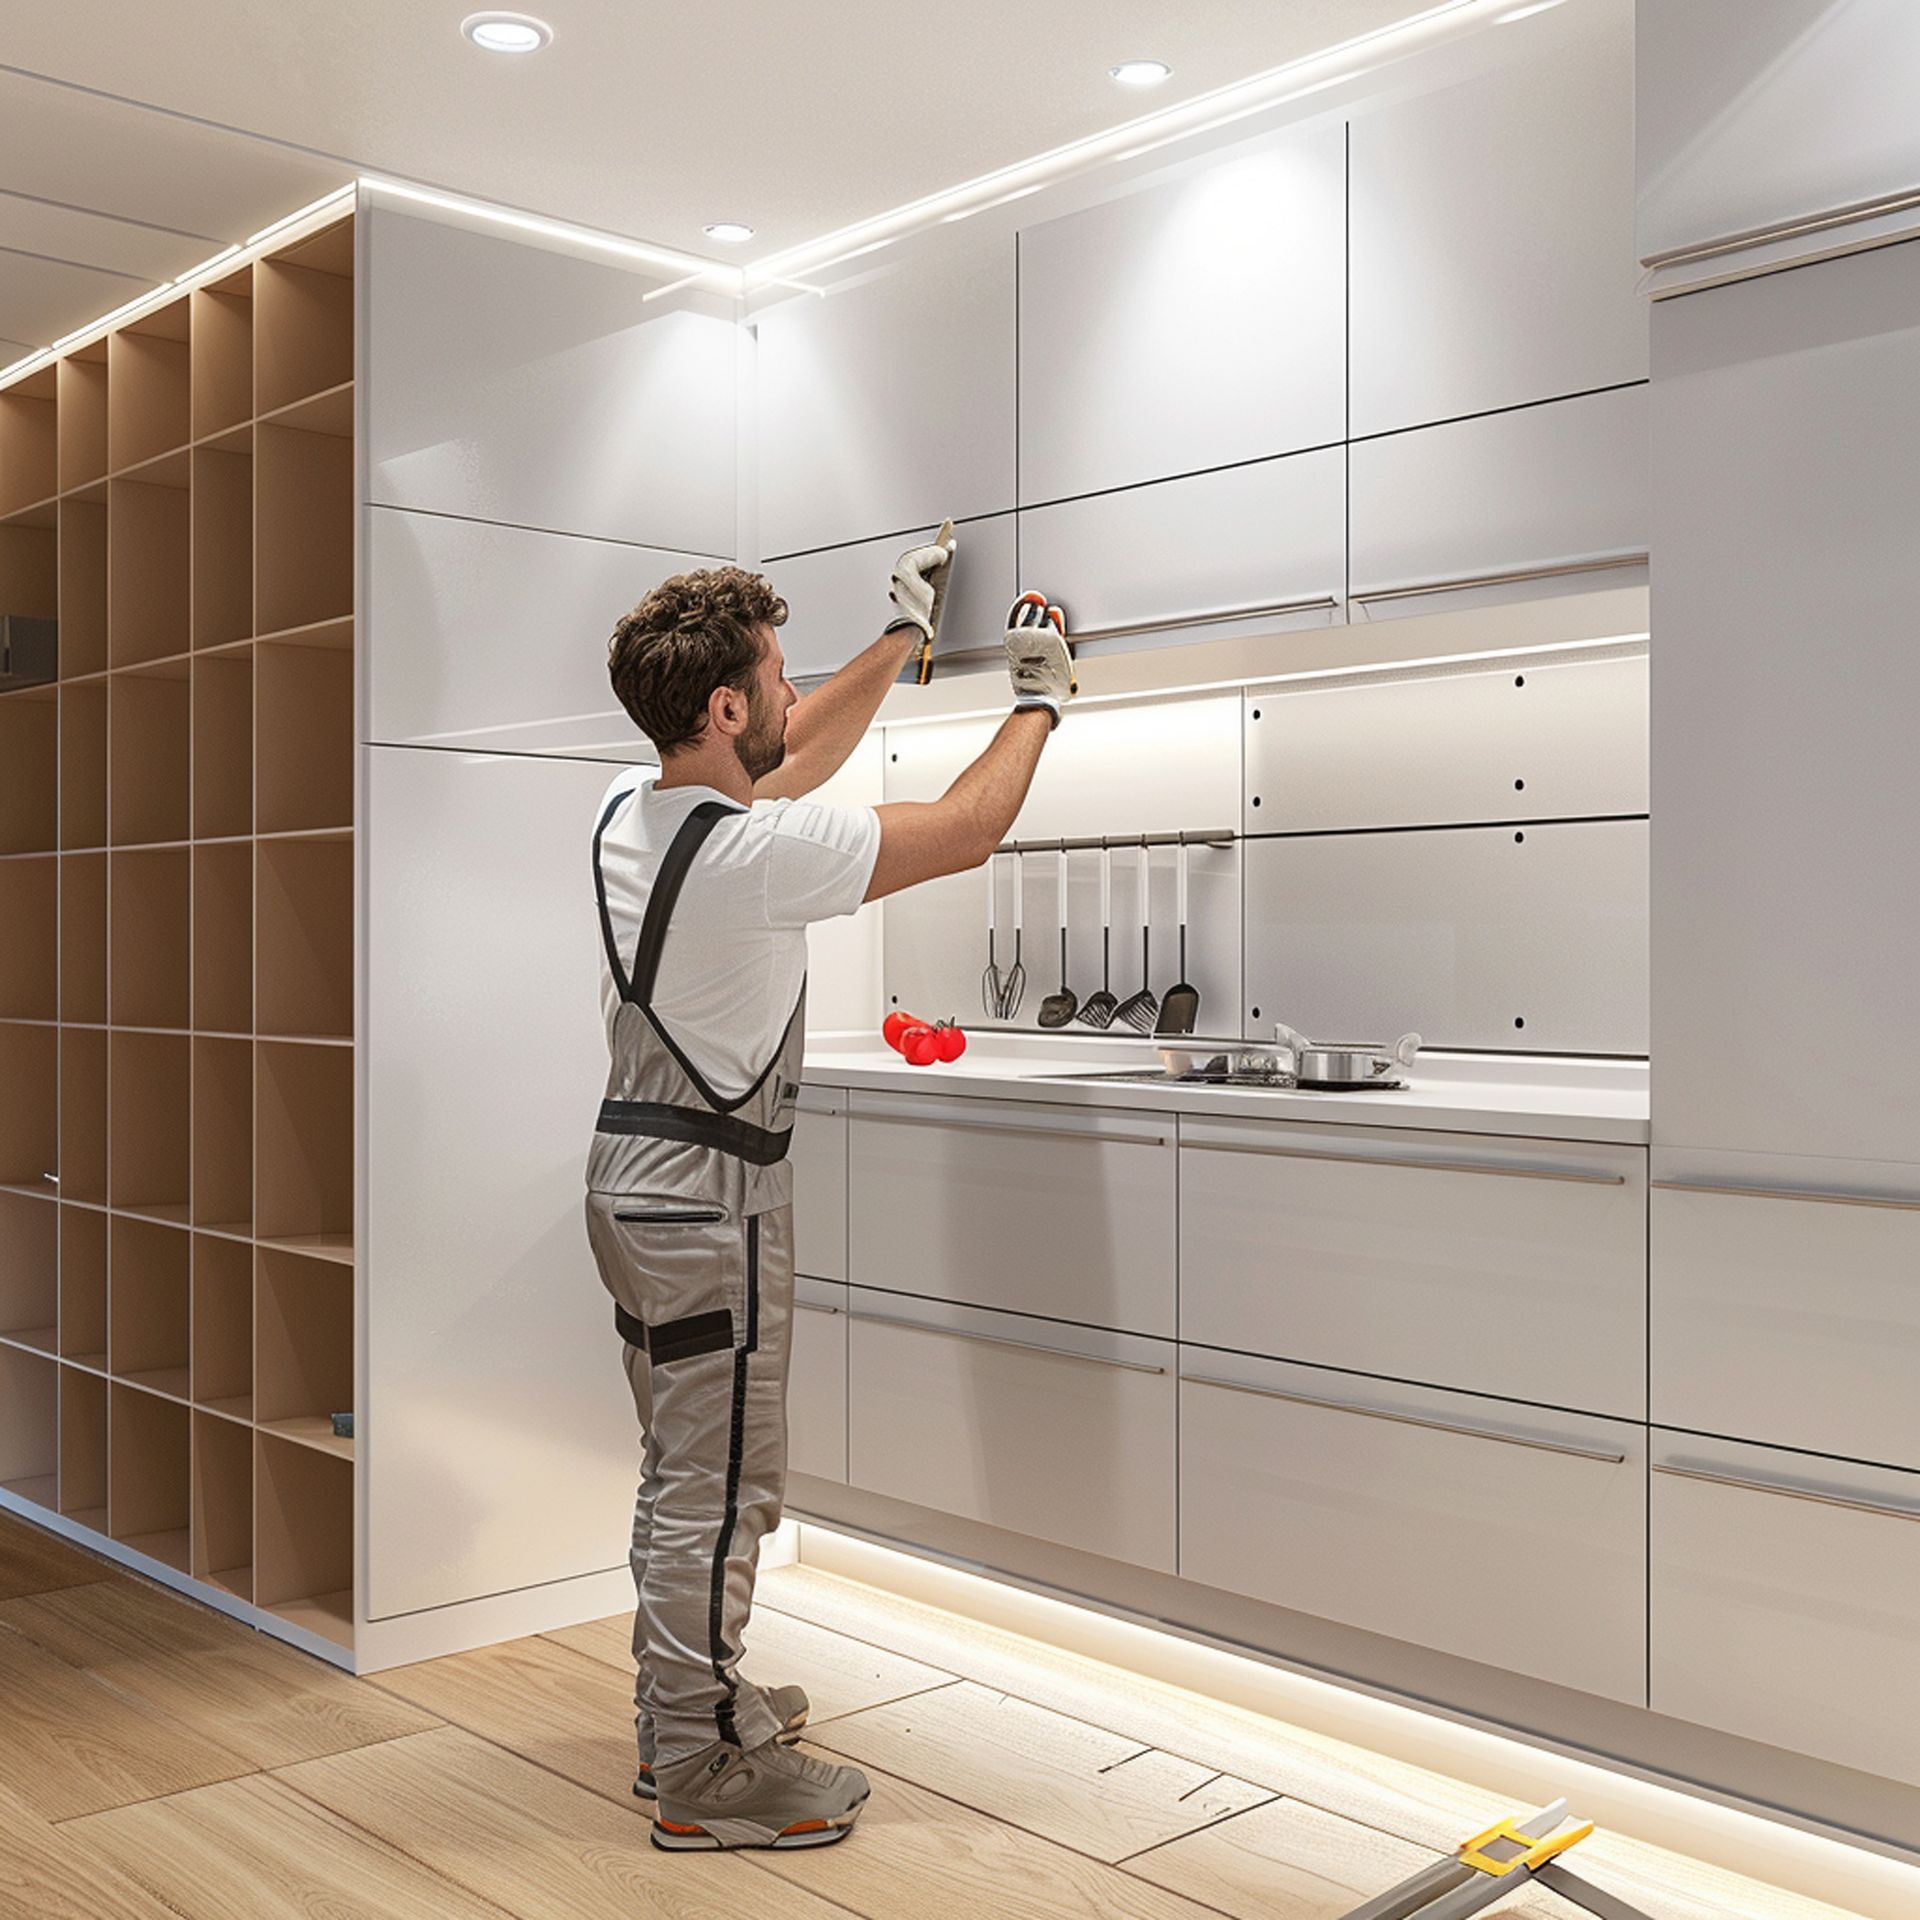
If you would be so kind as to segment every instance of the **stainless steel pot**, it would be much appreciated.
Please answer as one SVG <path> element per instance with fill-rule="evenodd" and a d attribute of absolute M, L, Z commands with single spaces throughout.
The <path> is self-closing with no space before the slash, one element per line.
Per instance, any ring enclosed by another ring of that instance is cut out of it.
<path fill-rule="evenodd" d="M 1283 1023 L 1275 1022 L 1275 1039 L 1291 1055 L 1294 1074 L 1302 1086 L 1339 1088 L 1364 1086 L 1391 1081 L 1399 1071 L 1409 1069 L 1423 1042 L 1418 1033 L 1406 1034 L 1390 1048 L 1354 1043 L 1313 1043 Z"/>

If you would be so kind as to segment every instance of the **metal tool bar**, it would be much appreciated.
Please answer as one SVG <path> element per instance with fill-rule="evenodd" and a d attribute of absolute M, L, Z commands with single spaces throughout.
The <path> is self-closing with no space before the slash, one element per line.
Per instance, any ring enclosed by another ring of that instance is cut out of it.
<path fill-rule="evenodd" d="M 1544 1863 L 1532 1876 L 1536 1882 L 1586 1910 L 1600 1920 L 1649 1920 L 1649 1916 L 1642 1910 L 1583 1879 L 1557 1861 Z"/>
<path fill-rule="evenodd" d="M 1650 1469 L 1655 1474 L 1807 1501 L 1844 1510 L 1920 1522 L 1920 1507 L 1885 1501 L 1829 1493 L 1790 1482 L 1773 1480 L 1763 1476 L 1714 1469 L 1654 1463 Z"/>
<path fill-rule="evenodd" d="M 1415 598 L 1615 570 L 1648 566 L 1649 554 L 1643 551 L 1580 561 L 1548 564 L 1471 576 L 1453 577 L 1387 588 L 1353 592 L 1348 597 L 1355 605 L 1371 605 Z"/>
<path fill-rule="evenodd" d="M 1341 603 L 1336 595 L 1325 594 L 1285 600 L 1248 603 L 1184 614 L 1122 622 L 1075 626 L 1070 623 L 1068 638 L 1073 644 L 1164 631 L 1179 630 L 1264 617 L 1279 617 L 1336 609 Z"/>
<path fill-rule="evenodd" d="M 1665 1180 L 1654 1180 L 1649 1183 L 1654 1190 L 1728 1197 L 1798 1201 L 1902 1211 L 1920 1212 L 1920 1201 L 1879 1198 L 1869 1196 L 1789 1189 L 1740 1186 Z"/>
<path fill-rule="evenodd" d="M 898 1317 L 856 1312 L 849 1315 L 854 1322 L 898 1328 L 950 1338 L 1045 1355 L 1050 1357 L 1150 1375 L 1165 1375 L 1165 1366 L 1057 1348 L 1043 1344 L 959 1329 Z"/>
<path fill-rule="evenodd" d="M 1625 1186 L 1627 1176 L 1577 1172 L 1565 1170 L 1336 1153 L 1262 1144 L 1221 1142 L 1200 1137 L 1186 1142 L 1188 1150 L 1234 1153 L 1376 1167 L 1467 1174 L 1608 1186 Z"/>
<path fill-rule="evenodd" d="M 1202 845 L 1220 849 L 1230 846 L 1242 837 L 1236 828 L 1211 830 L 1187 830 L 1139 835 L 1077 836 L 1053 839 L 1009 840 L 994 849 L 995 854 L 1031 854 L 1058 852 L 1134 850 L 1143 847 L 1189 846 Z"/>
<path fill-rule="evenodd" d="M 1347 1914 L 1343 1920 L 1421 1920 L 1431 1901 L 1476 1877 L 1474 1870 L 1454 1858 L 1438 1861 Z"/>

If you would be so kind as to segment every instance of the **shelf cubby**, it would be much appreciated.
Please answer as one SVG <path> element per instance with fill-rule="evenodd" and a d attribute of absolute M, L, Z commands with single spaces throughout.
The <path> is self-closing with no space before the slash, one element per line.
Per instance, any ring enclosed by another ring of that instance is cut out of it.
<path fill-rule="evenodd" d="M 252 269 L 251 265 L 191 294 L 192 435 L 197 441 L 248 421 L 253 413 L 253 324 Z"/>
<path fill-rule="evenodd" d="M 108 348 L 104 339 L 75 350 L 58 362 L 58 477 L 62 493 L 103 480 L 108 470 L 109 405 L 108 400 Z"/>
<path fill-rule="evenodd" d="M 65 1026 L 60 1029 L 60 1197 L 65 1200 L 105 1206 L 108 1196 L 108 1033 L 97 1027 Z"/>
<path fill-rule="evenodd" d="M 109 1524 L 112 1539 L 182 1572 L 190 1571 L 190 1411 L 187 1406 L 116 1380 L 110 1387 L 109 1482 Z"/>
<path fill-rule="evenodd" d="M 108 706 L 109 682 L 102 677 L 62 684 L 58 693 L 60 745 L 59 798 L 59 839 L 62 848 L 82 850 L 105 846 L 107 839 Z"/>
<path fill-rule="evenodd" d="M 101 1025 L 107 1021 L 107 854 L 96 852 L 61 856 L 60 1000 L 62 1021 Z"/>
<path fill-rule="evenodd" d="M 190 396 L 191 385 L 190 314 L 188 299 L 182 297 L 119 328 L 108 336 L 108 470 L 118 473 L 185 446 L 192 436 Z"/>
<path fill-rule="evenodd" d="M 58 859 L 51 856 L 0 861 L 0 1019 L 47 1021 L 58 1019 Z"/>
<path fill-rule="evenodd" d="M 187 1028 L 190 1022 L 191 856 L 186 846 L 116 851 L 110 857 L 110 1018 L 115 1027 Z"/>
<path fill-rule="evenodd" d="M 193 1023 L 198 1032 L 250 1034 L 253 1027 L 253 934 L 252 915 L 253 845 L 243 842 L 197 846 L 192 849 L 194 884 L 193 917 Z"/>
<path fill-rule="evenodd" d="M 256 1047 L 255 1226 L 259 1239 L 287 1244 L 292 1250 L 339 1254 L 351 1250 L 354 1216 L 353 1053 L 347 1048 L 262 1040 Z"/>
<path fill-rule="evenodd" d="M 190 1177 L 190 1040 L 184 1035 L 116 1031 L 110 1035 L 110 1200 L 114 1208 L 141 1213 L 158 1220 L 185 1222 L 189 1217 Z"/>
<path fill-rule="evenodd" d="M 263 834 L 345 829 L 353 825 L 355 772 L 353 624 L 340 620 L 293 641 L 264 642 L 255 648 L 255 702 L 256 832 Z"/>
<path fill-rule="evenodd" d="M 346 618 L 353 609 L 353 443 L 350 436 L 262 424 L 255 430 L 255 632 L 264 636 Z"/>
<path fill-rule="evenodd" d="M 345 1648 L 353 1641 L 354 1463 L 272 1434 L 256 1434 L 254 1603 Z"/>
<path fill-rule="evenodd" d="M 58 516 L 56 506 L 47 502 L 0 524 L 0 614 L 45 620 L 57 618 L 59 593 Z"/>
<path fill-rule="evenodd" d="M 252 832 L 253 794 L 253 666 L 251 648 L 240 647 L 197 656 L 193 663 L 193 833 L 197 839 L 242 837 Z"/>
<path fill-rule="evenodd" d="M 133 665 L 186 653 L 191 641 L 191 461 L 185 453 L 141 471 L 140 478 L 112 480 L 108 493 L 108 653 L 111 666 Z"/>
<path fill-rule="evenodd" d="M 58 490 L 58 444 L 57 369 L 52 365 L 0 391 L 0 517 L 52 498 Z"/>
<path fill-rule="evenodd" d="M 251 1237 L 253 1210 L 253 1045 L 247 1040 L 196 1036 L 193 1043 L 193 1116 L 192 1173 L 194 1225 Z"/>
<path fill-rule="evenodd" d="M 108 1481 L 108 1381 L 72 1366 L 62 1366 L 59 1373 L 59 1512 L 103 1534 L 107 1531 Z"/>
<path fill-rule="evenodd" d="M 189 838 L 191 822 L 191 686 L 189 665 L 184 659 L 164 666 L 116 672 L 110 678 L 110 832 L 114 846 L 183 842 Z"/>
<path fill-rule="evenodd" d="M 56 1509 L 58 1462 L 58 1365 L 50 1356 L 0 1344 L 0 1489 L 49 1509 Z"/>
<path fill-rule="evenodd" d="M 262 1035 L 351 1039 L 353 1032 L 353 842 L 347 837 L 263 840 L 257 843 L 255 891 L 257 1030 Z"/>
<path fill-rule="evenodd" d="M 247 1602 L 253 1599 L 254 1434 L 244 1425 L 197 1409 L 192 1416 L 192 1510 L 191 1571 L 193 1575 Z"/>
<path fill-rule="evenodd" d="M 256 264 L 254 284 L 255 411 L 267 414 L 350 381 L 354 374 L 353 245 L 351 223 L 343 222 Z"/>
<path fill-rule="evenodd" d="M 60 503 L 58 518 L 59 622 L 59 669 L 62 680 L 73 680 L 103 672 L 108 664 L 108 511 L 104 500 L 66 499 Z M 104 799 L 104 770 L 100 788 Z"/>
<path fill-rule="evenodd" d="M 254 1418 L 254 1248 L 246 1242 L 198 1232 L 192 1238 L 192 1397 L 196 1404 L 234 1419 L 250 1421 Z"/>
<path fill-rule="evenodd" d="M 58 693 L 51 685 L 0 693 L 0 856 L 55 850 L 58 838 Z"/>
<path fill-rule="evenodd" d="M 114 1377 L 185 1401 L 190 1392 L 190 1236 L 182 1229 L 150 1220 L 116 1215 L 110 1221 L 108 1369 Z"/>
<path fill-rule="evenodd" d="M 355 1402 L 354 1277 L 351 1268 L 263 1246 L 256 1253 L 257 1286 L 255 1312 L 256 1391 L 255 1416 L 262 1429 L 350 1459 L 354 1441 L 332 1434 L 332 1414 L 352 1411 Z"/>
<path fill-rule="evenodd" d="M 197 447 L 192 456 L 191 514 L 192 544 L 191 635 L 195 648 L 217 646 L 251 637 L 253 630 L 253 463 L 250 446 L 229 448 Z"/>
<path fill-rule="evenodd" d="M 59 1208 L 52 1200 L 16 1193 L 0 1191 L 0 1338 L 51 1353 L 57 1349 Z"/>
<path fill-rule="evenodd" d="M 52 1196 L 57 1186 L 48 1176 L 58 1173 L 58 1029 L 52 1026 L 0 1022 L 0 1186 L 18 1187 Z"/>
<path fill-rule="evenodd" d="M 59 1344 L 62 1359 L 104 1373 L 107 1367 L 108 1333 L 108 1214 L 96 1207 L 66 1204 L 60 1207 Z"/>

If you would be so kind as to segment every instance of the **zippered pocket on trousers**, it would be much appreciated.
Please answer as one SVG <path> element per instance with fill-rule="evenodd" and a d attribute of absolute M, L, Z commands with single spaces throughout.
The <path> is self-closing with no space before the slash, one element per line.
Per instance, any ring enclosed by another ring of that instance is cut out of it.
<path fill-rule="evenodd" d="M 616 1209 L 612 1215 L 615 1220 L 622 1223 L 658 1225 L 675 1224 L 719 1224 L 727 1218 L 726 1210 L 717 1208 L 663 1209 L 645 1211 Z"/>

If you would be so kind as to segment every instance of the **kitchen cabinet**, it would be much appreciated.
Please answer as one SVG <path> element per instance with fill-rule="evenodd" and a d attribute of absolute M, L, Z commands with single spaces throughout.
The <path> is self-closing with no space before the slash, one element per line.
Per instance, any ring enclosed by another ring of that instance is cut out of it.
<path fill-rule="evenodd" d="M 1647 824 L 1632 820 L 1255 839 L 1245 845 L 1247 1031 L 1265 1037 L 1277 1017 L 1316 1038 L 1383 1041 L 1415 1028 L 1435 1047 L 1635 1055 L 1647 1052 Z M 1249 796 L 1249 822 L 1265 818 L 1255 793 Z"/>
<path fill-rule="evenodd" d="M 1180 1332 L 1183 1341 L 1634 1419 L 1646 1414 L 1646 1157 L 1643 1150 L 1446 1134 L 1187 1117 L 1180 1124 Z"/>
<path fill-rule="evenodd" d="M 1654 1711 L 1911 1784 L 1920 1782 L 1920 1624 L 1912 1602 L 1920 1583 L 1920 1476 L 1828 1458 L 1725 1443 L 1655 1429 L 1651 1475 L 1650 1704 Z"/>
<path fill-rule="evenodd" d="M 847 1095 L 839 1090 L 802 1085 L 789 1153 L 792 1171 L 796 1271 L 824 1280 L 845 1281 L 847 1274 L 848 1136 Z"/>
<path fill-rule="evenodd" d="M 823 549 L 764 564 L 764 571 L 789 604 L 789 619 L 780 634 L 789 676 L 796 680 L 832 672 L 873 642 L 898 612 L 889 595 L 893 563 L 905 548 L 935 538 L 937 524 L 876 540 Z M 1011 513 L 957 524 L 953 576 L 942 615 L 936 662 L 986 649 L 998 655 L 1003 645 L 1007 611 L 1017 593 L 1015 517 Z"/>
<path fill-rule="evenodd" d="M 1920 1199 L 1869 1205 L 1837 1196 L 1772 1194 L 1658 1183 L 1651 1202 L 1651 1416 L 1662 1424 L 1856 1459 L 1920 1469 L 1920 1407 L 1913 1386 L 1920 1373 Z"/>
<path fill-rule="evenodd" d="M 1022 583 L 1037 585 L 1063 606 L 1079 646 L 1137 647 L 1331 624 L 1340 620 L 1346 569 L 1346 450 L 1338 446 L 1021 511 L 1020 562 Z"/>
<path fill-rule="evenodd" d="M 1020 500 L 1033 504 L 1337 442 L 1345 438 L 1345 131 L 1337 121 L 1300 129 L 1022 232 L 1019 239 Z"/>
<path fill-rule="evenodd" d="M 1058 1324 L 1053 1321 L 905 1299 L 856 1287 L 852 1290 L 849 1332 L 849 1480 L 858 1488 L 1171 1574 L 1175 1560 L 1175 1350 L 1171 1343 Z"/>
<path fill-rule="evenodd" d="M 856 1285 L 1170 1338 L 1175 1328 L 1175 1149 L 1172 1117 L 1025 1102 L 854 1092 L 849 1127 L 849 1274 Z"/>
<path fill-rule="evenodd" d="M 1633 815 L 1648 812 L 1648 663 L 1644 652 L 1586 659 L 1549 655 L 1511 664 L 1358 676 L 1345 683 L 1276 684 L 1250 689 L 1245 697 L 1247 792 L 1260 794 L 1262 831 L 1290 833 Z"/>
<path fill-rule="evenodd" d="M 1457 84 L 1393 98 L 1354 113 L 1350 129 L 1351 358 L 1350 431 L 1354 438 L 1643 379 L 1647 371 L 1647 329 L 1634 252 L 1634 0 L 1578 0 L 1485 35 L 1486 67 Z"/>
<path fill-rule="evenodd" d="M 757 315 L 759 552 L 778 557 L 1011 510 L 1015 499 L 1015 244 L 1012 234 L 958 237 L 947 227 L 878 255 L 820 296 L 800 296 Z"/>
<path fill-rule="evenodd" d="M 847 1482 L 848 1400 L 848 1289 L 801 1275 L 796 1278 L 788 1398 L 789 1466 L 791 1471 L 840 1484 Z"/>
<path fill-rule="evenodd" d="M 1631 1704 L 1645 1704 L 1646 1458 L 1644 1427 L 1183 1346 L 1180 1361 L 1180 1572 L 1185 1578 Z"/>
<path fill-rule="evenodd" d="M 1349 577 L 1351 617 L 1368 621 L 1645 581 L 1649 541 L 1647 490 L 1647 388 L 1639 385 L 1357 442 L 1349 449 L 1352 526 Z"/>

